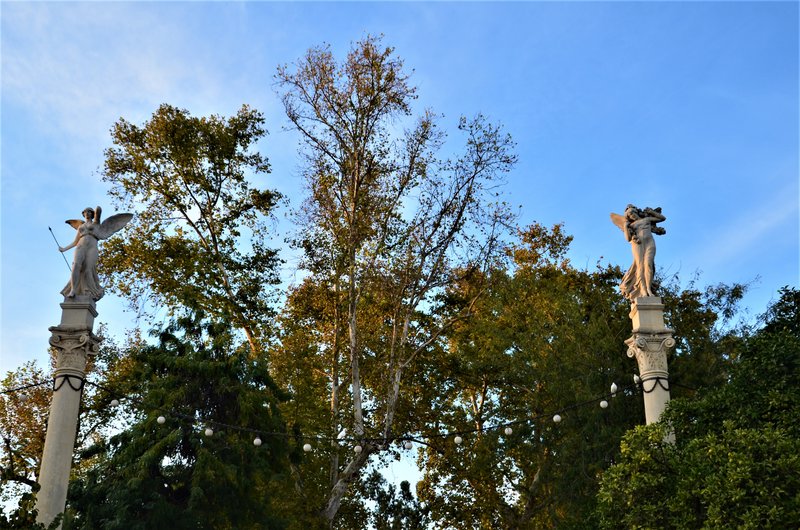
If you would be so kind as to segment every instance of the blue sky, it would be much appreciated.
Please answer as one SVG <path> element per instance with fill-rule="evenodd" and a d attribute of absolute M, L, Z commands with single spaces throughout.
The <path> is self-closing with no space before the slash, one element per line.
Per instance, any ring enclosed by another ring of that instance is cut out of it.
<path fill-rule="evenodd" d="M 668 273 L 679 271 L 685 279 L 702 270 L 701 283 L 746 282 L 760 277 L 746 300 L 753 313 L 761 312 L 780 286 L 799 284 L 798 184 L 798 3 L 723 2 L 339 3 L 2 3 L 1 194 L 1 374 L 32 358 L 46 364 L 47 328 L 60 322 L 59 294 L 69 275 L 47 228 L 51 226 L 63 245 L 75 236 L 63 220 L 78 217 L 83 207 L 102 205 L 106 216 L 114 212 L 99 173 L 112 124 L 121 117 L 140 124 L 164 101 L 187 109 L 194 115 L 231 114 L 245 102 L 265 113 L 270 134 L 258 147 L 272 161 L 273 171 L 261 184 L 283 191 L 297 207 L 301 192 L 295 134 L 282 130 L 286 123 L 273 81 L 276 65 L 294 62 L 308 47 L 328 42 L 338 57 L 365 34 L 381 34 L 405 61 L 419 90 L 418 111 L 428 107 L 444 115 L 441 126 L 454 131 L 459 115 L 481 112 L 502 123 L 515 139 L 520 162 L 508 179 L 507 197 L 520 207 L 520 222 L 562 223 L 575 238 L 571 258 L 576 265 L 591 267 L 597 262 L 630 265 L 630 248 L 609 218 L 609 211 L 621 212 L 627 203 L 664 207 L 666 235 L 658 239 L 657 265 Z M 99 317 L 116 335 L 137 324 L 120 300 L 108 295 L 98 303 Z M 290 266 L 284 270 L 288 282 L 294 277 Z M 284 221 L 275 230 L 289 230 Z"/>

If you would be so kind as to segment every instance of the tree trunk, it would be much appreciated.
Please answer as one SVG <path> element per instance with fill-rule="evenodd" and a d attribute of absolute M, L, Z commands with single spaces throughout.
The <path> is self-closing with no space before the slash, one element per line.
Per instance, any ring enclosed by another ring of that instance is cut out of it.
<path fill-rule="evenodd" d="M 339 476 L 338 480 L 334 485 L 329 495 L 327 504 L 321 513 L 331 526 L 334 519 L 341 505 L 341 501 L 349 486 L 356 476 L 366 463 L 370 455 L 375 450 L 370 446 L 365 446 L 361 453 L 356 454 Z"/>

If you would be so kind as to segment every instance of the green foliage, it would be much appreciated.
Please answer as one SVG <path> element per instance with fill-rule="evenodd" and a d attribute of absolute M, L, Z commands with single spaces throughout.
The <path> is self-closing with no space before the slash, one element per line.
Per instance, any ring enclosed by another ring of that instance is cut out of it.
<path fill-rule="evenodd" d="M 47 526 L 41 523 L 37 523 L 36 519 L 38 512 L 35 507 L 36 501 L 36 494 L 32 492 L 28 492 L 21 495 L 18 501 L 16 509 L 11 510 L 10 513 L 6 514 L 7 505 L 0 505 L 0 530 L 60 530 L 64 524 L 72 518 L 67 514 L 63 514 L 56 516 L 54 520 Z"/>
<path fill-rule="evenodd" d="M 373 471 L 365 482 L 366 497 L 376 505 L 370 512 L 369 527 L 378 530 L 423 530 L 429 527 L 429 509 L 421 505 L 412 492 L 408 481 L 402 481 L 398 488 L 388 483 L 377 471 Z"/>
<path fill-rule="evenodd" d="M 633 367 L 621 351 L 629 324 L 626 304 L 616 288 L 621 274 L 617 269 L 599 268 L 592 272 L 574 269 L 565 257 L 570 240 L 559 225 L 550 229 L 537 224 L 520 233 L 520 243 L 508 251 L 513 261 L 509 268 L 495 268 L 487 279 L 456 284 L 446 295 L 450 311 L 471 300 L 471 290 L 486 289 L 485 295 L 473 304 L 471 317 L 458 323 L 447 335 L 447 344 L 418 377 L 427 382 L 417 402 L 418 417 L 435 433 L 479 429 L 544 414 L 606 394 L 611 383 L 628 380 Z M 641 401 L 619 397 L 605 411 L 596 404 L 564 412 L 564 422 L 554 425 L 549 415 L 537 422 L 514 424 L 512 435 L 505 435 L 501 429 L 467 436 L 460 447 L 450 439 L 432 439 L 419 460 L 426 474 L 418 489 L 438 527 L 459 528 L 548 528 L 584 524 L 593 506 L 598 475 L 614 457 L 620 435 L 641 418 Z"/>
<path fill-rule="evenodd" d="M 740 354 L 730 367 L 729 382 L 692 399 L 674 400 L 668 409 L 661 424 L 636 428 L 623 438 L 620 460 L 605 473 L 598 499 L 598 514 L 604 528 L 650 528 L 655 520 L 663 528 L 792 528 L 800 518 L 800 430 L 796 420 L 800 411 L 800 336 L 797 332 L 798 290 L 789 288 L 781 290 L 781 299 L 766 312 L 766 325 L 744 341 Z M 677 440 L 674 445 L 663 441 L 667 428 L 673 429 Z"/>
<path fill-rule="evenodd" d="M 268 236 L 266 222 L 280 197 L 278 193 L 254 187 L 251 181 L 270 169 L 264 156 L 250 150 L 265 134 L 262 114 L 244 105 L 233 117 L 193 117 L 186 111 L 165 104 L 161 106 L 145 124 L 137 126 L 122 119 L 111 129 L 114 146 L 106 150 L 104 180 L 112 184 L 111 194 L 119 206 L 136 213 L 132 224 L 104 245 L 101 269 L 109 279 L 111 288 L 124 296 L 141 312 L 149 301 L 179 312 L 186 306 L 196 307 L 220 319 L 227 318 L 246 334 L 254 353 L 261 351 L 261 342 L 270 330 L 270 290 L 265 287 L 276 282 L 277 253 L 265 246 Z"/>
<path fill-rule="evenodd" d="M 785 430 L 767 426 L 756 428 L 735 428 L 733 422 L 724 421 L 720 430 L 693 438 L 679 445 L 673 445 L 663 441 L 666 431 L 666 425 L 639 426 L 623 439 L 620 463 L 610 468 L 604 477 L 598 500 L 601 528 L 639 528 L 696 529 L 741 528 L 752 529 L 775 528 L 792 528 L 800 518 L 800 440 Z"/>
<path fill-rule="evenodd" d="M 270 377 L 263 361 L 251 359 L 247 349 L 235 348 L 229 324 L 205 320 L 198 315 L 179 319 L 159 333 L 159 346 L 143 346 L 132 354 L 132 368 L 126 390 L 137 410 L 137 420 L 131 427 L 85 451 L 82 456 L 91 456 L 98 461 L 70 489 L 69 504 L 77 513 L 72 527 L 135 528 L 280 528 L 283 522 L 273 513 L 267 492 L 271 482 L 287 470 L 289 449 L 278 405 L 283 396 Z M 253 443 L 254 433 L 225 428 L 225 424 L 246 426 L 262 433 L 263 446 L 257 447 Z M 208 420 L 213 420 L 214 436 L 206 437 L 202 431 Z M 162 425 L 156 421 L 161 414 L 168 420 Z"/>
<path fill-rule="evenodd" d="M 737 358 L 742 346 L 741 336 L 747 331 L 740 325 L 735 325 L 734 320 L 738 314 L 739 304 L 748 287 L 744 284 L 720 284 L 707 286 L 701 289 L 697 287 L 698 277 L 693 278 L 686 286 L 681 286 L 680 278 L 676 275 L 662 281 L 660 287 L 665 308 L 665 324 L 674 331 L 676 346 L 669 352 L 668 359 L 671 381 L 677 383 L 672 390 L 672 398 L 692 395 L 688 389 L 716 387 L 724 384 L 727 380 L 731 363 Z"/>
<path fill-rule="evenodd" d="M 467 436 L 460 447 L 447 440 L 432 439 L 419 459 L 426 475 L 417 488 L 438 526 L 458 528 L 597 528 L 595 504 L 601 473 L 618 458 L 620 436 L 643 419 L 641 396 L 633 389 L 610 399 L 609 409 L 592 406 L 565 411 L 562 423 L 553 424 L 549 414 L 568 405 L 596 399 L 606 394 L 612 381 L 623 387 L 629 385 L 636 365 L 624 355 L 624 340 L 630 335 L 629 305 L 617 291 L 622 272 L 615 266 L 583 271 L 572 266 L 566 257 L 571 239 L 558 224 L 550 229 L 535 223 L 519 233 L 519 242 L 508 249 L 511 264 L 495 267 L 486 277 L 455 283 L 445 296 L 445 311 L 458 311 L 464 304 L 472 304 L 472 313 L 446 333 L 446 342 L 418 375 L 421 389 L 414 406 L 431 432 L 475 430 L 547 413 L 545 417 L 533 423 L 515 424 L 509 437 L 498 430 Z M 688 373 L 689 368 L 715 375 L 715 385 L 725 377 L 717 375 L 737 338 L 725 325 L 735 314 L 742 287 L 717 286 L 705 290 L 681 289 L 677 277 L 661 286 L 670 319 L 681 326 L 680 353 L 674 357 L 681 382 L 688 386 L 696 382 Z M 473 302 L 471 293 L 483 289 L 485 295 Z"/>
<path fill-rule="evenodd" d="M 0 505 L 0 529 L 29 530 L 45 530 L 44 525 L 36 524 L 35 495 L 29 492 L 21 495 L 18 502 L 17 508 L 12 510 L 7 514 L 5 513 L 7 506 Z"/>
<path fill-rule="evenodd" d="M 36 488 L 36 478 L 40 465 L 44 444 L 51 389 L 49 384 L 37 385 L 39 382 L 49 382 L 49 376 L 32 360 L 15 370 L 7 373 L 1 384 L 4 389 L 12 389 L 35 385 L 28 388 L 0 396 L 0 428 L 2 428 L 2 467 L 0 467 L 0 503 L 5 504 L 17 499 L 24 493 L 29 493 Z"/>
<path fill-rule="evenodd" d="M 763 328 L 744 340 L 741 353 L 731 367 L 728 384 L 706 393 L 696 400 L 678 401 L 671 406 L 666 417 L 675 427 L 676 433 L 690 439 L 720 428 L 725 420 L 738 428 L 769 426 L 786 431 L 795 436 L 800 436 L 800 431 L 794 418 L 800 410 L 800 396 L 797 391 L 800 386 L 800 336 L 795 325 L 780 325 L 784 322 L 796 322 L 798 304 L 794 304 L 793 319 L 784 313 L 775 311 L 775 307 L 785 307 L 798 296 L 796 289 L 782 291 L 781 299 L 769 309 L 765 317 L 769 319 L 771 315 L 779 315 L 777 321 L 767 320 Z"/>
<path fill-rule="evenodd" d="M 779 300 L 772 304 L 763 317 L 765 323 L 764 332 L 777 332 L 784 331 L 796 335 L 800 335 L 800 300 L 800 290 L 786 286 L 779 291 L 780 296 Z"/>

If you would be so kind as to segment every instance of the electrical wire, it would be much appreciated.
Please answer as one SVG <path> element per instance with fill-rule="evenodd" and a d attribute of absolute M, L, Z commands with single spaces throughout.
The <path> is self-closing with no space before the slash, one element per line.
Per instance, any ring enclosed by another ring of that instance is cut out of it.
<path fill-rule="evenodd" d="M 114 398 L 132 403 L 144 411 L 157 412 L 167 416 L 183 420 L 193 425 L 199 423 L 209 427 L 249 433 L 262 437 L 298 438 L 302 440 L 321 442 L 387 444 L 397 441 L 412 441 L 420 442 L 426 439 L 441 439 L 487 432 L 548 420 L 552 420 L 555 416 L 583 407 L 596 404 L 614 397 L 618 393 L 642 387 L 642 383 L 635 383 L 592 398 L 565 406 L 547 413 L 543 413 L 516 420 L 470 429 L 462 429 L 443 433 L 439 432 L 425 433 L 419 430 L 417 435 L 406 434 L 386 437 L 363 436 L 359 437 L 337 437 L 324 435 L 302 434 L 298 435 L 284 431 L 266 431 L 219 421 L 212 418 L 198 420 L 195 416 L 183 413 L 169 408 L 147 405 L 143 400 L 121 394 L 100 384 L 85 380 L 84 385 L 89 385 L 105 392 Z M 52 383 L 50 381 L 40 381 L 21 386 L 2 390 L 0 394 L 9 394 Z M 672 385 L 695 391 L 698 389 L 671 382 Z"/>

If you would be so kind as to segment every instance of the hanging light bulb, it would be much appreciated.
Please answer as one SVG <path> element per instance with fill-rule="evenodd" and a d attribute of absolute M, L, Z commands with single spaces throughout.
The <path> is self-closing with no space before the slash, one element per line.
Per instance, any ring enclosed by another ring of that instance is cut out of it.
<path fill-rule="evenodd" d="M 410 440 L 406 440 L 404 444 L 405 449 L 409 450 L 413 448 L 413 444 Z"/>
<path fill-rule="evenodd" d="M 357 454 L 361 453 L 363 449 L 362 446 L 358 445 L 357 444 L 354 448 L 354 452 Z"/>
<path fill-rule="evenodd" d="M 112 399 L 109 406 L 116 407 L 121 403 L 116 399 Z"/>
<path fill-rule="evenodd" d="M 160 424 L 164 424 L 166 420 L 164 416 L 159 416 L 157 419 L 157 423 Z"/>
<path fill-rule="evenodd" d="M 256 446 L 260 446 L 262 445 L 262 441 L 260 437 L 257 436 L 253 441 L 253 444 Z"/>
<path fill-rule="evenodd" d="M 208 427 L 207 427 L 204 432 L 205 436 L 209 437 L 213 436 L 214 432 L 212 428 Z"/>
<path fill-rule="evenodd" d="M 304 443 L 303 449 L 305 452 L 309 452 L 313 449 L 312 448 L 311 444 L 307 443 L 305 445 Z"/>
<path fill-rule="evenodd" d="M 637 385 L 641 383 L 641 379 L 639 375 L 638 374 L 634 374 L 633 377 L 634 383 L 637 384 Z"/>
<path fill-rule="evenodd" d="M 562 421 L 562 419 L 560 415 L 559 414 L 555 414 L 553 417 L 553 421 L 556 423 L 558 423 Z"/>
<path fill-rule="evenodd" d="M 612 383 L 610 389 L 612 397 L 615 397 L 618 389 L 616 383 Z"/>
<path fill-rule="evenodd" d="M 462 437 L 457 435 L 456 437 L 455 435 L 454 442 L 455 444 L 460 445 L 463 441 Z"/>
<path fill-rule="evenodd" d="M 609 405 L 608 401 L 604 400 L 600 401 L 600 407 L 604 409 L 608 407 Z"/>
<path fill-rule="evenodd" d="M 509 426 L 506 426 L 504 430 L 505 435 L 508 436 L 512 434 L 513 433 L 513 429 Z"/>

